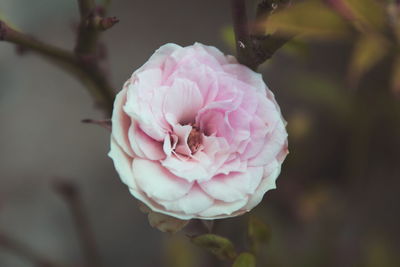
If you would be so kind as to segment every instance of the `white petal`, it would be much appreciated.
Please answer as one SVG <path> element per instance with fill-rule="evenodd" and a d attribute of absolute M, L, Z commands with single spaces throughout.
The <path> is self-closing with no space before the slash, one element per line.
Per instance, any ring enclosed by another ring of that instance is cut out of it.
<path fill-rule="evenodd" d="M 241 173 L 239 172 L 231 173 L 227 175 L 218 175 L 214 177 L 210 180 L 205 182 L 200 183 L 201 188 L 208 194 L 214 198 L 226 202 L 231 202 L 240 200 L 244 198 L 249 194 L 253 193 L 259 184 L 263 175 L 263 167 L 257 167 L 255 168 L 248 168 L 247 172 Z"/>
<path fill-rule="evenodd" d="M 136 185 L 133 177 L 132 168 L 131 170 L 132 160 L 133 160 L 129 155 L 125 153 L 122 149 L 117 143 L 113 137 L 111 137 L 111 148 L 109 153 L 108 154 L 109 157 L 113 160 L 115 168 L 121 179 L 123 183 L 125 183 L 128 187 L 132 188 L 136 188 Z"/>
<path fill-rule="evenodd" d="M 126 101 L 126 95 L 128 86 L 130 81 L 128 80 L 125 84 L 123 89 L 117 94 L 115 99 L 114 104 L 113 112 L 111 122 L 112 120 L 112 134 L 116 141 L 123 149 L 129 156 L 133 157 L 134 154 L 131 148 L 131 145 L 128 138 L 128 130 L 131 124 L 131 120 L 128 115 L 124 112 L 123 107 Z"/>
<path fill-rule="evenodd" d="M 196 115 L 198 111 L 203 105 L 203 101 L 202 96 L 196 84 L 189 80 L 180 79 L 176 79 L 169 90 L 165 97 L 163 110 L 164 114 L 171 114 L 177 119 L 173 124 L 179 123 L 182 125 L 193 123 Z"/>
<path fill-rule="evenodd" d="M 248 202 L 248 198 L 246 196 L 246 198 L 233 202 L 228 203 L 220 201 L 216 201 L 210 208 L 204 211 L 199 214 L 199 218 L 204 219 L 208 219 L 225 218 L 235 216 L 240 214 L 244 212 L 242 209 L 246 204 Z"/>
<path fill-rule="evenodd" d="M 254 194 L 251 195 L 248 203 L 245 207 L 247 211 L 251 210 L 253 208 L 261 202 L 265 193 L 270 190 L 276 188 L 276 180 L 280 173 L 281 169 L 281 165 L 276 161 L 275 161 L 264 168 L 264 177 L 256 190 Z"/>
<path fill-rule="evenodd" d="M 232 75 L 237 79 L 243 82 L 252 86 L 256 90 L 264 95 L 265 95 L 267 87 L 262 78 L 262 74 L 255 72 L 247 67 L 243 65 L 239 64 L 228 64 L 223 66 L 223 70 L 228 73 Z"/>
<path fill-rule="evenodd" d="M 131 145 L 132 143 L 132 148 L 136 155 L 140 157 L 146 158 L 152 160 L 160 160 L 165 158 L 166 156 L 163 150 L 163 146 L 162 142 L 158 142 L 150 137 L 140 129 L 136 122 L 131 125 L 129 132 L 129 138 Z"/>
<path fill-rule="evenodd" d="M 202 211 L 210 207 L 215 201 L 203 191 L 199 186 L 195 185 L 185 196 L 177 200 L 173 201 L 158 201 L 161 205 L 165 207 L 167 211 L 181 212 L 187 214 L 191 214 L 193 215 Z"/>
<path fill-rule="evenodd" d="M 165 168 L 160 165 L 159 162 L 139 158 L 135 158 L 132 164 L 132 168 L 135 179 L 139 188 L 145 192 L 147 196 L 151 198 L 155 198 L 165 200 L 175 200 L 182 197 L 188 193 L 193 184 L 189 182 L 174 175 Z"/>
<path fill-rule="evenodd" d="M 283 122 L 279 122 L 273 132 L 267 135 L 263 148 L 260 153 L 256 155 L 248 161 L 248 166 L 261 166 L 269 163 L 276 159 L 280 152 L 286 147 L 287 133 L 285 128 Z"/>

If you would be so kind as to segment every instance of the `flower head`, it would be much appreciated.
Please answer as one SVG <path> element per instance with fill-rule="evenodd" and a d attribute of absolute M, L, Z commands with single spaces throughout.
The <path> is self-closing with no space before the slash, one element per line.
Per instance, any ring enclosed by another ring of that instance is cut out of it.
<path fill-rule="evenodd" d="M 260 202 L 265 192 L 275 187 L 275 181 L 280 172 L 281 165 L 287 153 L 287 133 L 285 129 L 285 123 L 272 93 L 263 82 L 261 75 L 240 64 L 231 56 L 225 56 L 217 48 L 197 43 L 184 48 L 174 44 L 167 44 L 158 49 L 142 67 L 135 71 L 116 97 L 112 119 L 111 150 L 109 154 L 122 180 L 129 187 L 131 194 L 144 203 L 154 211 L 182 219 L 200 218 L 205 220 L 235 216 L 250 210 Z"/>

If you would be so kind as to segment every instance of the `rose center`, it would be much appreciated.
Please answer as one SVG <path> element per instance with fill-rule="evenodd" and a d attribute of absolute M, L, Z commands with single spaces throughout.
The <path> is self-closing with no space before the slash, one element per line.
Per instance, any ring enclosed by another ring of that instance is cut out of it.
<path fill-rule="evenodd" d="M 202 132 L 196 127 L 194 125 L 188 137 L 187 143 L 190 150 L 191 150 L 192 154 L 196 153 L 200 148 L 202 144 Z"/>

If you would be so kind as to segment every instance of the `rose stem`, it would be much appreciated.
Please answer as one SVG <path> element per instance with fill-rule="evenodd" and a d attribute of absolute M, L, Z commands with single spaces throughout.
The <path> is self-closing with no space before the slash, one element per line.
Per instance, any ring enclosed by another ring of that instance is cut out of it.
<path fill-rule="evenodd" d="M 0 247 L 2 247 L 32 262 L 35 266 L 42 267 L 65 267 L 65 265 L 62 265 L 54 262 L 33 251 L 31 248 L 15 240 L 4 233 L 0 232 Z"/>
<path fill-rule="evenodd" d="M 92 267 L 97 267 L 101 266 L 100 262 L 100 258 L 95 240 L 95 237 L 83 207 L 83 205 L 79 190 L 76 185 L 66 181 L 57 180 L 55 184 L 54 183 L 54 188 L 66 202 L 72 214 L 78 234 L 82 248 L 83 253 L 84 253 L 87 266 Z"/>

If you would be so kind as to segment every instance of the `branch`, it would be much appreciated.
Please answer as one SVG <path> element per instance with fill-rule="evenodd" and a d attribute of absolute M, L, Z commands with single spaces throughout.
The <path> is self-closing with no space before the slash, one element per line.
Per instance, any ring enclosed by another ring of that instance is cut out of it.
<path fill-rule="evenodd" d="M 36 52 L 44 56 L 50 57 L 57 60 L 72 64 L 76 64 L 76 59 L 74 55 L 70 52 L 66 50 L 55 47 L 37 40 L 33 38 L 15 30 L 9 26 L 3 21 L 0 20 L 0 41 L 2 40 L 7 41 Z"/>
<path fill-rule="evenodd" d="M 79 11 L 80 11 L 81 20 L 84 20 L 93 10 L 95 6 L 95 1 L 93 0 L 78 0 Z"/>
<path fill-rule="evenodd" d="M 240 63 L 248 66 L 251 68 L 253 68 L 251 61 L 251 57 L 250 53 L 252 48 L 251 47 L 251 41 L 249 33 L 249 27 L 246 13 L 246 9 L 245 0 L 231 0 L 232 11 L 234 34 L 235 32 L 235 39 L 237 54 L 237 58 Z"/>
<path fill-rule="evenodd" d="M 263 0 L 258 5 L 256 15 L 256 21 L 250 33 L 246 12 L 245 0 L 231 0 L 232 7 L 233 23 L 235 35 L 238 61 L 243 64 L 254 70 L 256 70 L 258 66 L 270 58 L 271 58 L 274 53 L 293 37 L 284 37 L 278 33 L 275 33 L 271 35 L 265 35 L 265 29 L 259 26 L 258 22 L 265 19 L 279 8 L 286 6 L 291 0 Z"/>
<path fill-rule="evenodd" d="M 85 213 L 83 206 L 82 200 L 80 196 L 78 188 L 74 184 L 63 181 L 58 181 L 54 185 L 55 189 L 65 201 L 68 205 L 72 214 L 78 234 L 84 255 L 86 260 L 87 266 L 92 267 L 97 267 L 101 266 L 100 261 L 100 257 L 97 248 L 94 234 Z"/>
<path fill-rule="evenodd" d="M 22 244 L 3 233 L 0 232 L 0 246 L 32 262 L 35 266 L 42 267 L 65 267 L 65 266 L 54 262 L 40 255 L 35 252 L 30 248 L 23 244 Z"/>
<path fill-rule="evenodd" d="M 0 41 L 6 41 L 28 50 L 35 52 L 44 57 L 75 76 L 86 86 L 94 98 L 98 107 L 104 110 L 107 117 L 111 115 L 113 106 L 114 94 L 112 87 L 110 86 L 106 76 L 97 63 L 97 59 L 94 57 L 86 56 L 78 56 L 71 52 L 48 44 L 40 41 L 14 29 L 8 25 L 3 21 L 0 20 Z"/>

